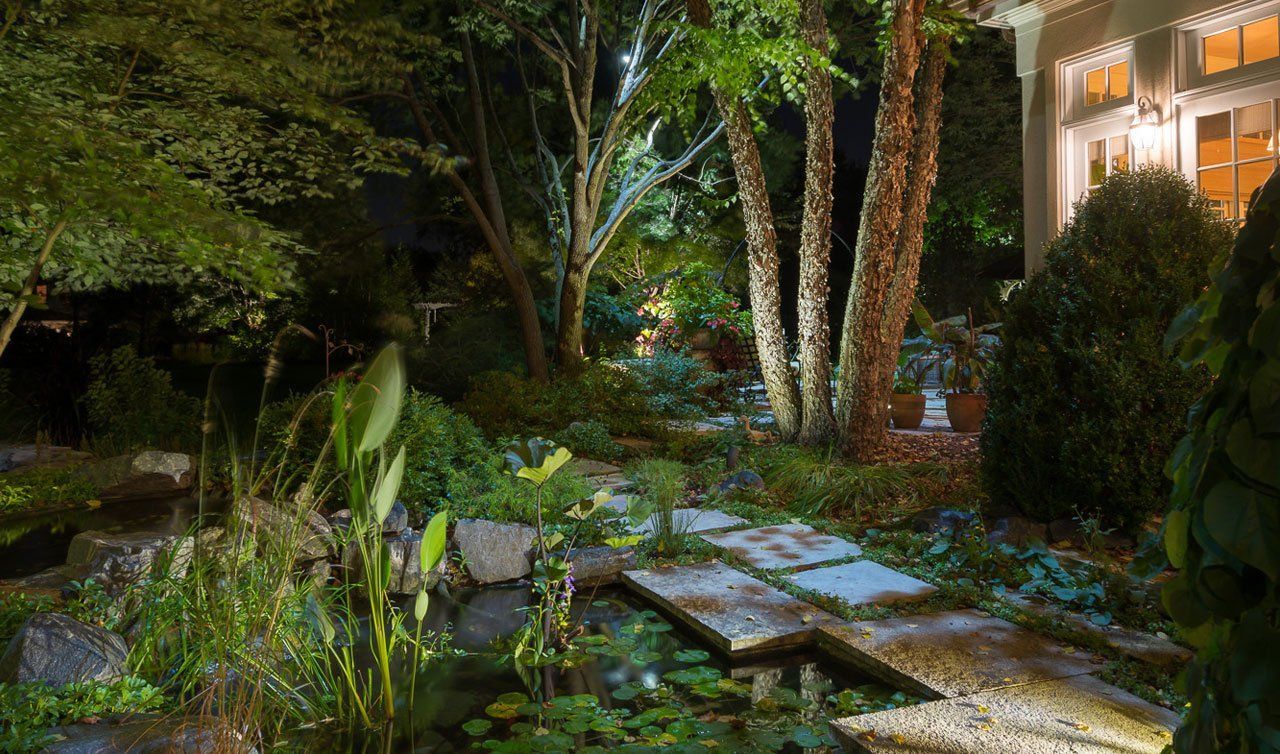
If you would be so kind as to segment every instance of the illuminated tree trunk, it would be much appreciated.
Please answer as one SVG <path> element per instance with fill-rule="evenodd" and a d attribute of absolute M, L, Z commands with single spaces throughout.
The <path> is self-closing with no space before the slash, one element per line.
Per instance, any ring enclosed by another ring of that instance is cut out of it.
<path fill-rule="evenodd" d="M 805 102 L 806 148 L 804 202 L 799 252 L 800 272 L 798 311 L 799 356 L 801 366 L 802 422 L 798 440 L 805 444 L 823 444 L 833 439 L 835 432 L 831 387 L 830 331 L 828 309 L 833 170 L 832 124 L 834 120 L 831 77 L 826 67 L 809 62 L 805 68 Z M 822 0 L 802 0 L 801 7 L 803 37 L 805 42 L 825 57 L 828 53 L 828 31 Z"/>
<path fill-rule="evenodd" d="M 943 90 L 950 38 L 938 37 L 929 41 L 915 93 L 916 133 L 909 170 L 903 222 L 897 244 L 894 278 L 889 291 L 886 309 L 884 340 L 892 349 L 901 343 L 914 299 L 923 248 L 923 232 L 932 191 L 937 176 Z M 895 360 L 883 365 L 882 383 L 891 391 Z"/>
<path fill-rule="evenodd" d="M 893 0 L 889 47 L 885 57 L 871 161 L 865 187 L 852 283 L 847 301 L 841 343 L 837 414 L 844 449 L 858 460 L 871 460 L 883 446 L 886 433 L 890 384 L 885 380 L 897 358 L 898 344 L 885 343 L 886 306 L 895 274 L 896 252 L 905 199 L 907 165 L 911 152 L 915 115 L 913 109 L 913 84 L 924 44 L 922 22 L 925 0 Z"/>

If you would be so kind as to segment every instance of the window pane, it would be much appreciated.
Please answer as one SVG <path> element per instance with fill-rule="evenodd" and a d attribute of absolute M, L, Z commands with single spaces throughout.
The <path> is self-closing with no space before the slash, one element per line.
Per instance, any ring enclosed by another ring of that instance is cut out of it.
<path fill-rule="evenodd" d="M 1274 58 L 1280 56 L 1280 23 L 1275 15 L 1271 17 L 1243 26 L 1243 63 L 1248 64 Z"/>
<path fill-rule="evenodd" d="M 1240 165 L 1238 169 L 1238 213 L 1236 217 L 1243 218 L 1246 213 L 1253 191 L 1264 183 L 1271 174 L 1274 164 L 1273 160 L 1264 160 Z"/>
<path fill-rule="evenodd" d="M 1229 162 L 1232 160 L 1230 131 L 1230 111 L 1197 118 L 1197 145 L 1198 165 L 1203 166 Z"/>
<path fill-rule="evenodd" d="M 1129 92 L 1129 65 L 1127 61 L 1122 61 L 1108 67 L 1109 90 L 1108 91 L 1107 99 L 1113 99 L 1127 97 Z"/>
<path fill-rule="evenodd" d="M 1106 69 L 1098 69 L 1096 70 L 1087 72 L 1085 76 L 1086 84 L 1086 105 L 1094 105 L 1103 102 L 1106 98 Z"/>
<path fill-rule="evenodd" d="M 1203 41 L 1204 61 L 1204 74 L 1208 75 L 1236 67 L 1239 63 L 1239 53 L 1238 28 L 1234 28 L 1204 37 Z"/>
<path fill-rule="evenodd" d="M 1209 199 L 1211 204 L 1221 217 L 1226 218 L 1234 217 L 1233 211 L 1235 206 L 1234 193 L 1233 168 L 1227 167 L 1199 171 L 1199 188 Z"/>
<path fill-rule="evenodd" d="M 1107 173 L 1105 140 L 1090 141 L 1086 147 L 1088 163 L 1087 168 L 1087 183 L 1090 188 L 1101 184 Z"/>
<path fill-rule="evenodd" d="M 1267 157 L 1271 155 L 1273 132 L 1271 102 L 1267 101 L 1243 108 L 1235 109 L 1236 160 L 1246 160 Z"/>
<path fill-rule="evenodd" d="M 1108 174 L 1118 172 L 1126 172 L 1129 167 L 1129 162 L 1128 147 L 1129 141 L 1127 135 L 1111 137 L 1108 141 L 1110 154 L 1110 169 Z"/>

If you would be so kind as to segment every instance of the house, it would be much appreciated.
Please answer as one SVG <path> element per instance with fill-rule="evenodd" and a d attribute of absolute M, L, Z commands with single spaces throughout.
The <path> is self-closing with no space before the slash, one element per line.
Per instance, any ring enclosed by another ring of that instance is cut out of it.
<path fill-rule="evenodd" d="M 1025 234 L 1025 261 L 1028 274 L 1042 266 L 1044 245 L 1071 215 L 1073 204 L 1110 173 L 1145 164 L 1161 164 L 1180 171 L 1203 191 L 1223 217 L 1241 220 L 1253 189 L 1265 181 L 1277 164 L 1276 130 L 1280 97 L 1280 0 L 954 0 L 953 5 L 984 25 L 1002 27 L 1016 39 L 1017 71 L 1022 83 Z"/>

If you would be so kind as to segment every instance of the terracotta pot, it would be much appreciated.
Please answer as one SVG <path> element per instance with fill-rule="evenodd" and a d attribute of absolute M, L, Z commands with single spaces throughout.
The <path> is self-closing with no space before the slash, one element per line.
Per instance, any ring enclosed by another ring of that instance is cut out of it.
<path fill-rule="evenodd" d="M 708 350 L 714 347 L 715 341 L 712 331 L 707 328 L 701 328 L 693 332 L 689 340 L 690 348 L 694 350 Z"/>
<path fill-rule="evenodd" d="M 980 431 L 987 409 L 988 397 L 984 394 L 948 393 L 946 397 L 946 411 L 953 431 L 964 433 L 972 433 Z"/>
<path fill-rule="evenodd" d="M 926 401 L 925 396 L 918 394 L 904 394 L 894 393 L 891 397 L 891 416 L 893 427 L 901 429 L 917 429 L 922 423 L 925 412 Z"/>

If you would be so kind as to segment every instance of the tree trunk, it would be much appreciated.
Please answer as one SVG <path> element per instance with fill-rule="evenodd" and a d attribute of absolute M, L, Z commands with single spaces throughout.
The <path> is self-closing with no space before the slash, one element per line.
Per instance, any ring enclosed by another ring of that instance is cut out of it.
<path fill-rule="evenodd" d="M 830 442 L 835 433 L 831 386 L 830 334 L 828 308 L 833 169 L 832 125 L 834 120 L 831 78 L 825 67 L 808 63 L 805 68 L 805 102 L 806 148 L 804 203 L 799 252 L 800 260 L 800 281 L 798 307 L 798 328 L 802 389 L 802 423 L 798 439 L 803 444 L 815 445 Z M 826 57 L 828 53 L 828 31 L 822 0 L 801 0 L 802 29 L 805 42 Z"/>
<path fill-rule="evenodd" d="M 904 208 L 904 218 L 897 244 L 895 271 L 886 306 L 884 341 L 889 345 L 901 343 L 914 299 L 923 247 L 923 232 L 932 191 L 937 176 L 943 87 L 951 38 L 938 37 L 928 43 L 915 94 L 916 131 L 909 171 Z M 891 391 L 894 364 L 887 364 L 881 379 L 886 391 Z"/>
<path fill-rule="evenodd" d="M 68 224 L 67 219 L 60 219 L 48 233 L 29 274 L 22 287 L 13 308 L 0 326 L 0 357 L 2 357 L 28 305 L 28 299 L 34 292 L 41 272 L 48 259 L 57 240 Z"/>
<path fill-rule="evenodd" d="M 872 461 L 884 445 L 888 417 L 888 396 L 883 377 L 887 365 L 896 363 L 898 344 L 886 344 L 884 334 L 885 305 L 895 272 L 895 255 L 899 228 L 902 223 L 907 160 L 910 154 L 914 120 L 912 88 L 923 45 L 922 18 L 926 0 L 893 0 L 893 16 L 889 48 L 885 57 L 871 163 L 868 172 L 856 251 L 853 279 L 847 302 L 841 342 L 837 414 L 845 450 L 857 460 Z"/>
<path fill-rule="evenodd" d="M 766 391 L 773 411 L 776 430 L 783 440 L 794 440 L 800 431 L 801 415 L 799 396 L 794 376 L 791 371 L 781 319 L 777 242 L 772 213 L 758 147 L 747 108 L 741 100 L 712 88 L 713 96 L 726 127 L 729 149 L 737 181 L 749 259 L 749 292 L 752 308 L 754 336 Z M 711 23 L 711 10 L 707 0 L 687 0 L 689 19 L 694 25 L 709 29 Z"/>
<path fill-rule="evenodd" d="M 558 306 L 559 310 L 559 324 L 556 347 L 556 363 L 569 375 L 580 373 L 583 365 L 584 323 L 585 301 L 589 278 L 589 271 L 577 263 L 571 262 L 566 268 Z"/>

